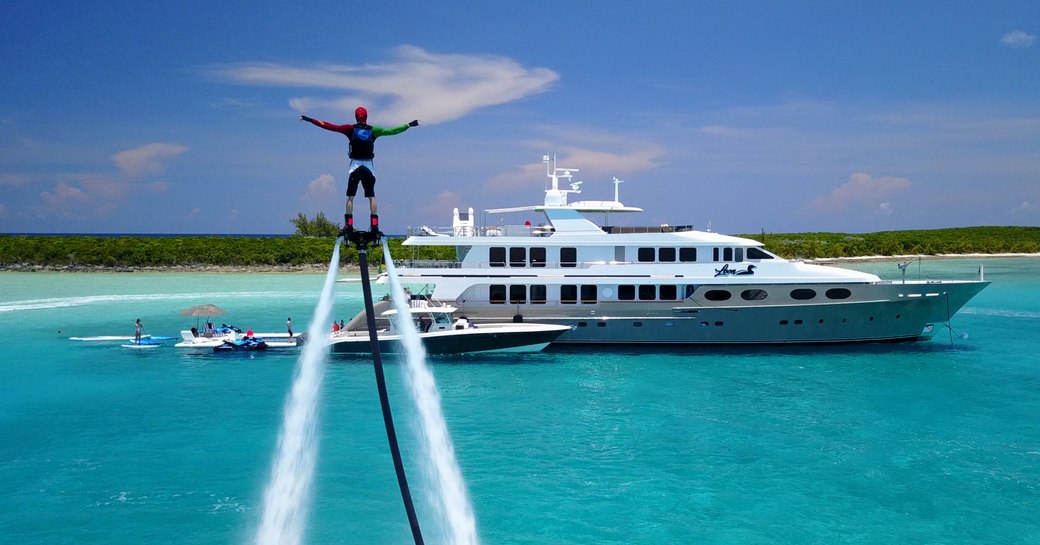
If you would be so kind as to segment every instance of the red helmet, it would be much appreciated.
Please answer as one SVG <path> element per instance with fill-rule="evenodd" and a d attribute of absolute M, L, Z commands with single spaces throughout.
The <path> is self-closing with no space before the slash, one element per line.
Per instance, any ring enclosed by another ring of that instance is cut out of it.
<path fill-rule="evenodd" d="M 355 116 L 358 123 L 365 123 L 367 120 L 367 110 L 363 107 L 359 107 L 355 111 Z"/>

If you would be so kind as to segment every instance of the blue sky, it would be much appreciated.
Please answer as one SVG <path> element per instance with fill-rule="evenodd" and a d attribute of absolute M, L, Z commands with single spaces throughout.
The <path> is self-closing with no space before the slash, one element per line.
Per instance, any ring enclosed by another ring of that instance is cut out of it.
<path fill-rule="evenodd" d="M 322 1 L 291 5 L 263 0 L 165 3 L 7 0 L 0 16 L 0 232 L 137 233 L 291 233 L 290 219 L 302 212 L 342 221 L 347 162 L 347 139 L 298 121 L 299 113 L 336 123 L 350 123 L 355 106 L 367 106 L 372 124 L 391 127 L 418 117 L 422 126 L 376 143 L 377 192 L 384 232 L 402 233 L 408 225 L 449 225 L 452 207 L 482 209 L 540 203 L 545 180 L 541 156 L 555 152 L 563 166 L 580 168 L 584 199 L 610 199 L 614 175 L 624 180 L 620 199 L 647 212 L 620 218 L 620 224 L 690 224 L 728 233 L 819 231 L 859 232 L 980 225 L 1040 225 L 1040 2 L 699 2 L 475 2 Z"/>

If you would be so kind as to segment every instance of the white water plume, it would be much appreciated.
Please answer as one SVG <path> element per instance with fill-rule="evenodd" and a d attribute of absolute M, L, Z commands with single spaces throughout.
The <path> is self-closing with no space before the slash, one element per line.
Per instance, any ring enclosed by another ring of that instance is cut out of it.
<path fill-rule="evenodd" d="M 307 332 L 307 340 L 298 359 L 291 390 L 285 404 L 282 426 L 268 484 L 264 493 L 263 513 L 255 539 L 256 545 L 299 545 L 302 540 L 307 517 L 318 447 L 318 419 L 322 385 L 328 349 L 325 339 L 329 326 L 340 253 L 340 239 L 337 240 L 321 295 Z"/>
<path fill-rule="evenodd" d="M 426 354 L 413 321 L 409 319 L 409 304 L 406 300 L 385 240 L 383 246 L 385 262 L 390 284 L 393 303 L 398 315 L 398 323 L 406 353 L 407 366 L 406 381 L 420 416 L 422 443 L 429 466 L 427 470 L 434 482 L 430 496 L 434 507 L 447 523 L 447 528 L 442 530 L 449 534 L 444 541 L 453 545 L 478 545 L 476 521 L 442 410 L 439 393 L 431 370 L 426 362 Z"/>

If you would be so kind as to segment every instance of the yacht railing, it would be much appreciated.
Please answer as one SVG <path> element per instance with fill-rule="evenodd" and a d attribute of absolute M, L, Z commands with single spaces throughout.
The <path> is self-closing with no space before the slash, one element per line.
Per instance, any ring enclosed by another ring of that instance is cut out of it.
<path fill-rule="evenodd" d="M 468 237 L 542 237 L 550 235 L 555 231 L 550 225 L 505 225 L 483 226 L 445 227 L 433 227 L 429 226 L 409 227 L 407 231 L 407 236 L 445 236 Z M 599 226 L 606 234 L 636 234 L 681 232 L 695 230 L 692 225 L 671 226 L 667 225 L 659 226 Z"/>

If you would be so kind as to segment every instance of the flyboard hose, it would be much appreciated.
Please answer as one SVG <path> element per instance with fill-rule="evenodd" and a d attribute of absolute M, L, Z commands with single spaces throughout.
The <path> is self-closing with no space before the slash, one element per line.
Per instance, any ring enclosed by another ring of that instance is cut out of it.
<path fill-rule="evenodd" d="M 408 485 L 404 467 L 396 434 L 386 386 L 376 328 L 371 289 L 369 281 L 367 250 L 367 240 L 361 240 L 353 239 L 358 251 L 366 314 L 367 324 L 372 350 L 374 369 L 385 427 L 402 498 L 404 503 L 414 540 L 416 545 L 424 545 L 423 539 Z"/>

